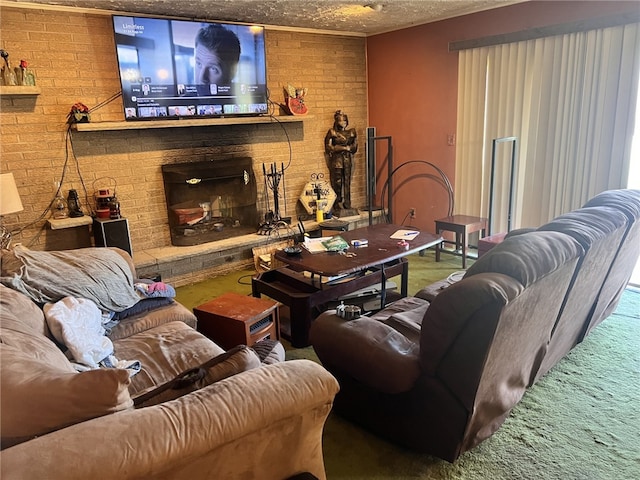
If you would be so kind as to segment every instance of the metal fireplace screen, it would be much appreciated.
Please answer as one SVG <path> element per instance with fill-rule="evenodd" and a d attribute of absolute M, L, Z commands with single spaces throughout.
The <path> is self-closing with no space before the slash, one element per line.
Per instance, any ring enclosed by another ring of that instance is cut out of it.
<path fill-rule="evenodd" d="M 257 193 L 256 182 L 252 167 L 252 159 L 248 157 L 239 157 L 231 159 L 163 165 L 162 169 L 172 246 L 190 246 L 224 239 L 256 232 L 259 223 L 256 203 Z"/>

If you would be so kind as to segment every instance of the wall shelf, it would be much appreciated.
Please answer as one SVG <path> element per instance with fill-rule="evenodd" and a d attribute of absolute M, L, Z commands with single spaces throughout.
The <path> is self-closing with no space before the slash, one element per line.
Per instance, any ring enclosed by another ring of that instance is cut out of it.
<path fill-rule="evenodd" d="M 93 223 L 93 219 L 90 215 L 85 215 L 81 217 L 72 217 L 61 219 L 56 219 L 50 218 L 47 220 L 52 230 L 71 228 L 81 226 L 91 225 Z"/>
<path fill-rule="evenodd" d="M 232 125 L 255 124 L 284 123 L 302 122 L 313 117 L 308 115 L 302 116 L 263 116 L 241 117 L 230 117 L 208 118 L 165 120 L 131 121 L 107 122 L 85 123 L 76 123 L 71 126 L 78 132 L 91 131 L 136 130 L 167 128 Z"/>
<path fill-rule="evenodd" d="M 8 86 L 4 85 L 0 87 L 0 96 L 16 96 L 20 95 L 25 96 L 32 95 L 40 95 L 41 91 L 40 87 L 36 86 Z"/>

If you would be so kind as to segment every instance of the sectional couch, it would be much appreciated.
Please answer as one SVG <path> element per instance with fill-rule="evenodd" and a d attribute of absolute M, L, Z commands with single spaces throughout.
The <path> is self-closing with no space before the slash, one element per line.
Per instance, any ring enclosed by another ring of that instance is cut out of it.
<path fill-rule="evenodd" d="M 0 332 L 1 428 L 0 477 L 4 479 L 178 479 L 245 478 L 284 479 L 306 472 L 325 479 L 321 440 L 323 426 L 338 388 L 335 379 L 321 366 L 308 360 L 285 361 L 281 344 L 272 341 L 267 350 L 242 346 L 227 352 L 195 330 L 195 315 L 169 297 L 140 298 L 134 291 L 136 269 L 125 251 L 103 248 L 82 249 L 63 252 L 37 252 L 18 248 L 2 252 L 2 284 L 0 288 Z M 87 320 L 97 312 L 107 315 L 108 334 L 86 347 L 74 342 L 95 336 Z M 110 361 L 114 368 L 92 368 L 86 367 L 105 344 L 114 346 Z M 69 304 L 62 321 L 54 314 L 57 306 Z M 80 328 L 70 328 L 66 318 L 82 320 Z M 154 292 L 171 290 L 165 285 L 155 285 Z M 190 372 L 179 383 L 172 380 L 184 372 Z M 119 321 L 108 320 L 115 311 Z"/>
<path fill-rule="evenodd" d="M 318 317 L 311 326 L 310 340 L 321 362 L 338 379 L 341 389 L 335 400 L 335 411 L 385 438 L 419 452 L 426 452 L 452 462 L 465 452 L 489 437 L 498 429 L 528 389 L 559 361 L 615 309 L 640 254 L 640 190 L 614 190 L 601 193 L 578 209 L 556 218 L 539 228 L 514 231 L 469 268 L 462 279 L 441 291 L 431 302 L 426 301 L 428 290 L 398 301 L 372 316 L 345 322 L 331 310 Z"/>

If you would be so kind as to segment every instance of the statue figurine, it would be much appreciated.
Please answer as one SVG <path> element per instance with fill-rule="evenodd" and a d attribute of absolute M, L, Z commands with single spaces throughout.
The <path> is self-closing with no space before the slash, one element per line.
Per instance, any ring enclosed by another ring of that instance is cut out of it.
<path fill-rule="evenodd" d="M 343 209 L 351 209 L 351 192 L 350 190 L 354 155 L 357 151 L 357 134 L 355 129 L 348 129 L 348 116 L 339 109 L 334 115 L 334 123 L 333 128 L 329 129 L 325 137 L 325 148 L 326 152 L 329 156 L 330 178 L 331 185 L 336 194 L 336 204 L 340 204 Z"/>

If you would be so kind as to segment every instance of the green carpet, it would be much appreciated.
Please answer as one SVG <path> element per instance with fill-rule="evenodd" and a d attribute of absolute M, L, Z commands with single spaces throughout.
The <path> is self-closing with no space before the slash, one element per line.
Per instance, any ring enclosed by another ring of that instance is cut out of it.
<path fill-rule="evenodd" d="M 216 277 L 191 285 L 176 288 L 176 300 L 191 309 L 226 292 L 231 291 L 242 294 L 251 294 L 251 277 L 257 273 L 253 267 L 235 271 L 223 276 Z M 424 257 L 417 254 L 408 256 L 410 266 L 408 292 L 412 295 L 425 286 L 442 279 L 457 271 L 461 271 L 461 258 L 453 255 L 442 254 L 440 262 L 435 262 L 433 250 L 426 250 Z M 390 280 L 396 282 L 399 290 L 400 282 L 400 277 L 395 277 Z M 474 260 L 468 259 L 467 266 L 473 265 Z"/>
<path fill-rule="evenodd" d="M 595 329 L 583 343 L 579 345 L 528 391 L 501 428 L 490 438 L 452 464 L 428 455 L 411 452 L 380 439 L 335 414 L 331 414 L 325 426 L 323 442 L 324 456 L 328 479 L 401 479 L 476 480 L 547 479 L 622 480 L 640 478 L 640 291 L 626 290 L 616 312 Z M 229 290 L 249 294 L 251 269 L 191 286 L 178 288 L 178 299 L 190 308 Z M 424 257 L 410 256 L 410 293 L 459 269 L 461 259 L 447 255 L 440 264 L 433 261 L 433 252 Z M 304 358 L 318 360 L 311 348 L 293 349 L 287 345 L 287 359 Z"/>

